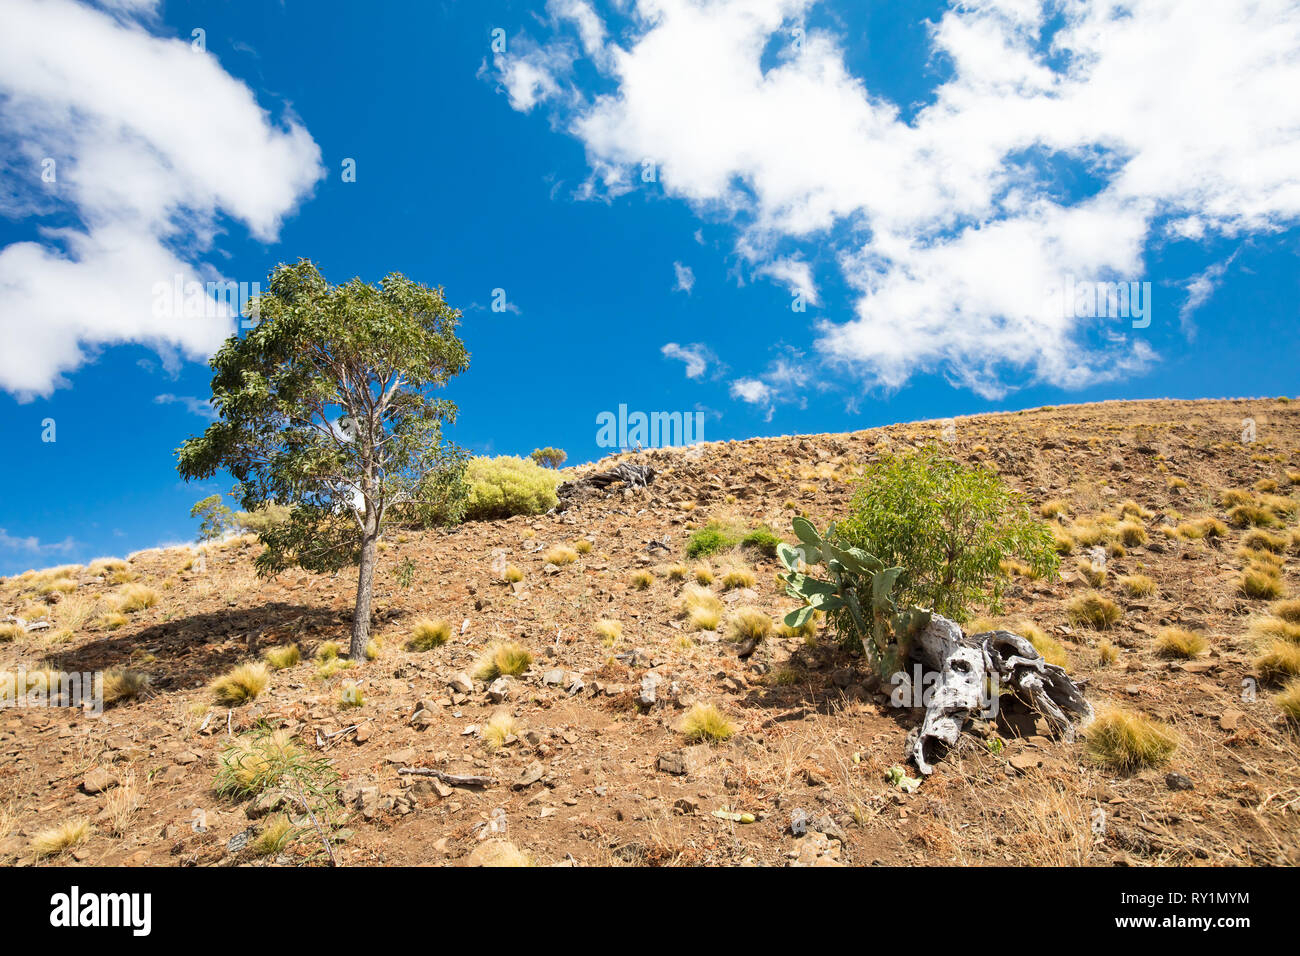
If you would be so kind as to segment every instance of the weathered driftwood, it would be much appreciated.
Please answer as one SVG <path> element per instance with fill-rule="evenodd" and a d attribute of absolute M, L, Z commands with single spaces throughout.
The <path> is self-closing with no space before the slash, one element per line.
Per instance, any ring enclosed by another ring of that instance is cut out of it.
<path fill-rule="evenodd" d="M 995 715 L 1000 693 L 1008 689 L 1045 718 L 1066 740 L 1073 740 L 1076 727 L 1085 725 L 1093 716 L 1092 707 L 1061 667 L 1046 663 L 1028 639 L 1004 630 L 965 635 L 956 623 L 934 613 L 929 624 L 913 643 L 910 657 L 935 676 L 925 704 L 925 719 L 912 743 L 912 758 L 923 775 L 931 774 L 934 760 L 944 747 L 955 746 L 966 721 L 974 714 Z"/>
<path fill-rule="evenodd" d="M 491 787 L 495 782 L 494 778 L 486 776 L 452 774 L 432 768 L 414 767 L 403 767 L 398 769 L 399 775 L 432 776 L 451 786 L 470 787 Z"/>
<path fill-rule="evenodd" d="M 632 488 L 643 488 L 652 483 L 657 473 L 653 467 L 647 464 L 638 464 L 623 462 L 605 471 L 592 474 L 572 482 L 565 482 L 556 489 L 557 494 L 561 499 L 583 489 L 593 488 L 602 490 L 617 482 L 622 482 Z"/>

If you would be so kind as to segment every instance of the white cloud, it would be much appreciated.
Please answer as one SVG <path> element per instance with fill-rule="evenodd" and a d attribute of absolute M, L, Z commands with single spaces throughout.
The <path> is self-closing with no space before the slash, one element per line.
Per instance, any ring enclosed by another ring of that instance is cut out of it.
<path fill-rule="evenodd" d="M 674 291 L 684 291 L 689 295 L 695 283 L 695 277 L 692 269 L 688 266 L 684 265 L 680 262 L 674 261 L 673 265 L 674 271 Z"/>
<path fill-rule="evenodd" d="M 706 372 L 710 362 L 715 361 L 716 357 L 708 347 L 700 343 L 694 343 L 684 346 L 674 342 L 670 342 L 661 347 L 661 353 L 667 358 L 679 360 L 685 363 L 685 373 L 688 378 L 699 378 Z"/>
<path fill-rule="evenodd" d="M 179 404 L 184 406 L 189 413 L 214 421 L 218 417 L 215 409 L 209 401 L 192 396 L 180 396 L 168 393 L 156 395 L 154 400 L 156 404 Z"/>
<path fill-rule="evenodd" d="M 1075 317 L 1047 293 L 1067 275 L 1086 281 L 1143 280 L 1149 244 L 1165 235 L 1199 241 L 1272 231 L 1300 222 L 1300 99 L 1278 92 L 1300 87 L 1300 5 L 1292 0 L 1205 4 L 1168 0 L 954 3 L 931 29 L 932 57 L 952 67 L 928 104 L 909 119 L 849 70 L 839 36 L 807 27 L 800 51 L 790 37 L 817 0 L 639 0 L 629 29 L 598 46 L 591 59 L 609 86 L 595 95 L 563 81 L 554 99 L 563 126 L 584 143 L 593 172 L 592 191 L 624 192 L 643 160 L 655 162 L 663 190 L 712 218 L 732 217 L 738 254 L 758 274 L 816 296 L 818 286 L 806 253 L 831 248 L 844 279 L 857 292 L 852 319 L 820 323 L 816 347 L 826 362 L 856 372 L 867 384 L 896 388 L 917 372 L 935 371 L 986 396 L 1037 380 L 1074 388 L 1138 372 L 1157 359 L 1144 336 L 1119 323 Z M 1085 170 L 1103 183 L 1094 195 L 1065 199 L 1049 169 L 1054 164 Z M 737 395 L 759 395 L 750 377 Z M 1063 23 L 1049 39 L 1043 32 L 1056 19 Z M 587 24 L 583 37 L 606 36 Z M 765 52 L 779 53 L 765 72 Z"/>
<path fill-rule="evenodd" d="M 741 378 L 732 382 L 730 392 L 733 397 L 751 404 L 768 404 L 771 397 L 771 388 L 760 380 L 752 378 Z"/>
<path fill-rule="evenodd" d="M 127 14 L 151 12 L 153 4 L 118 0 L 109 14 L 65 0 L 8 0 L 0 40 L 0 96 L 6 100 L 0 135 L 15 196 L 3 211 L 9 215 L 54 210 L 70 213 L 78 226 L 43 230 L 35 241 L 15 242 L 0 250 L 0 338 L 0 386 L 23 399 L 50 393 L 97 348 L 127 342 L 149 345 L 169 361 L 206 358 L 234 328 L 229 310 L 197 318 L 184 317 L 179 303 L 159 308 L 153 292 L 158 283 L 220 280 L 221 274 L 198 258 L 212 248 L 222 217 L 243 223 L 255 238 L 268 242 L 322 174 L 319 147 L 295 119 L 274 123 L 244 84 L 227 74 L 211 54 L 195 52 L 186 41 L 153 36 Z M 41 174 L 52 167 L 55 181 L 45 182 Z"/>
<path fill-rule="evenodd" d="M 1195 338 L 1196 329 L 1191 317 L 1193 313 L 1208 301 L 1222 281 L 1224 275 L 1238 253 L 1234 252 L 1227 260 L 1213 264 L 1189 280 L 1186 285 L 1188 296 L 1178 314 L 1184 332 L 1190 340 Z"/>
<path fill-rule="evenodd" d="M 16 551 L 35 555 L 55 553 L 64 554 L 74 551 L 78 547 L 78 543 L 71 537 L 58 542 L 44 543 L 36 536 L 15 537 L 8 534 L 4 528 L 0 528 L 0 551 Z"/>

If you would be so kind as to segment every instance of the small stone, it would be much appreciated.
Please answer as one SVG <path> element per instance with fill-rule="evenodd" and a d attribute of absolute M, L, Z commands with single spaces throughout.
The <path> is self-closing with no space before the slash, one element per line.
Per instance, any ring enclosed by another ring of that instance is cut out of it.
<path fill-rule="evenodd" d="M 83 792 L 93 795 L 106 791 L 118 785 L 118 781 L 111 772 L 103 768 L 96 768 L 84 777 L 81 786 Z"/>
<path fill-rule="evenodd" d="M 532 761 L 522 772 L 520 776 L 512 785 L 513 789 L 519 790 L 524 789 L 541 780 L 544 773 L 544 769 L 539 761 Z"/>
<path fill-rule="evenodd" d="M 1183 774 L 1176 772 L 1170 772 L 1166 774 L 1165 780 L 1167 788 L 1174 791 L 1189 791 L 1194 789 L 1194 784 L 1191 779 Z"/>
<path fill-rule="evenodd" d="M 460 672 L 450 679 L 449 684 L 452 690 L 458 694 L 465 695 L 472 693 L 474 687 L 472 679 L 465 672 Z"/>
<path fill-rule="evenodd" d="M 417 758 L 417 751 L 413 748 L 405 748 L 388 754 L 385 758 L 385 761 L 391 764 L 404 765 L 412 764 Z"/>
<path fill-rule="evenodd" d="M 509 695 L 511 683 L 506 677 L 500 677 L 493 681 L 488 688 L 488 694 L 494 703 L 502 703 Z"/>

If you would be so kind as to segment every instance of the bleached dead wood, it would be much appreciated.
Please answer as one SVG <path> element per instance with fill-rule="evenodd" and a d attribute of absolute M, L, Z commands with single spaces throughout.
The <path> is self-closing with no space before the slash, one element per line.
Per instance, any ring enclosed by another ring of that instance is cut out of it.
<path fill-rule="evenodd" d="M 1076 728 L 1092 720 L 1093 709 L 1062 667 L 1047 663 L 1028 639 L 1005 630 L 966 635 L 956 623 L 936 613 L 911 646 L 911 658 L 934 675 L 927 702 L 925 718 L 912 743 L 911 756 L 922 774 L 931 774 L 937 753 L 944 747 L 955 746 L 965 723 L 974 715 L 995 716 L 1000 694 L 1008 689 L 1047 720 L 1065 740 L 1073 740 Z"/>

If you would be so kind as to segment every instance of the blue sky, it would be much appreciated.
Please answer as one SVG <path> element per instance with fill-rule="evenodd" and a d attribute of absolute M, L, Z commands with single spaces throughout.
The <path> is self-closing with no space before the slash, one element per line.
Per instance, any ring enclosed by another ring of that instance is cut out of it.
<path fill-rule="evenodd" d="M 517 454 L 556 444 L 578 462 L 598 458 L 596 415 L 609 410 L 705 412 L 705 439 L 848 430 L 901 421 L 1103 399 L 1296 394 L 1300 216 L 1300 105 L 1279 91 L 1300 89 L 1300 11 L 1293 1 L 1207 11 L 1153 0 L 1124 5 L 999 0 L 952 9 L 947 3 L 683 0 L 351 4 L 12 0 L 0 41 L 0 426 L 8 456 L 0 477 L 0 574 L 193 539 L 189 505 L 230 482 L 185 486 L 175 474 L 174 448 L 206 425 L 207 356 L 233 327 L 231 318 L 158 312 L 156 284 L 174 278 L 259 282 L 277 262 L 311 257 L 333 282 L 397 271 L 444 290 L 460 310 L 472 367 L 447 392 L 462 410 L 452 438 L 478 453 Z M 1053 294 L 1067 283 L 1151 283 L 1148 314 L 1093 316 Z M 508 311 L 492 311 L 494 290 L 503 290 Z"/>

